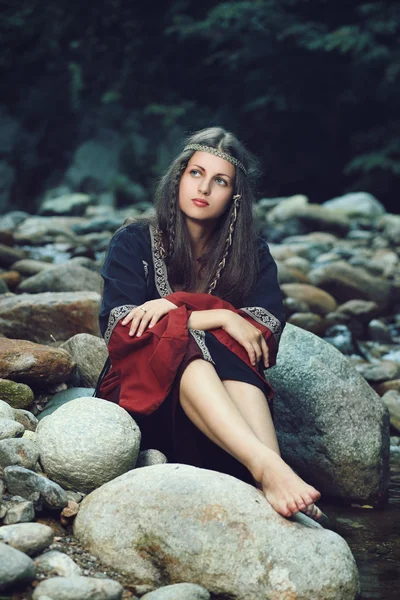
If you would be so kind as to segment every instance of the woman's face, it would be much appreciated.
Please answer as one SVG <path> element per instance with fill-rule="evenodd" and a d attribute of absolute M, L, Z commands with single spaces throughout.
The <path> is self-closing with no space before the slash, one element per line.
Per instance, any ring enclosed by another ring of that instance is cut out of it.
<path fill-rule="evenodd" d="M 226 210 L 231 202 L 234 188 L 235 168 L 230 162 L 206 152 L 196 151 L 191 158 L 181 178 L 179 188 L 179 205 L 180 209 L 188 219 L 203 222 L 216 221 Z"/>

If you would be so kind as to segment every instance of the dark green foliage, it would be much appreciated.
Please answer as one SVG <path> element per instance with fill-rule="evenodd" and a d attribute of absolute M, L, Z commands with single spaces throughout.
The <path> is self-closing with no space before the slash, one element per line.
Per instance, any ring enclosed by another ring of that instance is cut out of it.
<path fill-rule="evenodd" d="M 289 0 L 254 0 L 226 2 L 183 0 L 160 3 L 123 0 L 84 3 L 61 0 L 45 3 L 34 0 L 1 2 L 3 18 L 0 22 L 0 64 L 5 91 L 1 100 L 29 127 L 40 128 L 43 148 L 59 126 L 62 144 L 58 166 L 53 153 L 51 168 L 62 165 L 78 141 L 64 132 L 78 129 L 80 138 L 92 135 L 96 125 L 87 125 L 89 115 L 106 110 L 114 127 L 123 127 L 129 111 L 142 116 L 140 134 L 153 136 L 152 144 L 170 137 L 170 130 L 189 131 L 215 123 L 233 129 L 260 158 L 265 172 L 261 193 L 272 195 L 306 192 L 315 202 L 351 189 L 364 189 L 387 201 L 400 177 L 400 5 L 397 1 Z M 135 172 L 133 179 L 148 184 L 145 176 Z M 42 90 L 37 101 L 31 89 Z M 155 153 L 154 164 L 165 164 Z"/>

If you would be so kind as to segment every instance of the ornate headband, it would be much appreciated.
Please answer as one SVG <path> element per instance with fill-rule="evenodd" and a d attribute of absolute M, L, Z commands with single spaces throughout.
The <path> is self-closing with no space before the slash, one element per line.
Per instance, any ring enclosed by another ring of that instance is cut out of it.
<path fill-rule="evenodd" d="M 246 168 L 242 162 L 238 160 L 234 157 L 216 148 L 204 145 L 193 143 L 195 144 L 190 144 L 185 147 L 184 151 L 188 150 L 201 151 L 210 153 L 223 159 L 229 162 L 243 171 L 246 176 L 247 173 Z"/>

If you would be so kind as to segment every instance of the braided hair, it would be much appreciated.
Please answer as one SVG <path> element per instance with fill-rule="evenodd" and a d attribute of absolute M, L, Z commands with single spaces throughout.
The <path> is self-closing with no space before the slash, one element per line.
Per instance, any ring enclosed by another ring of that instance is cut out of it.
<path fill-rule="evenodd" d="M 189 234 L 178 202 L 180 179 L 194 151 L 185 149 L 172 163 L 160 182 L 156 192 L 156 214 L 160 251 L 166 263 L 170 283 L 174 287 L 179 286 L 181 290 L 211 293 L 240 307 L 255 283 L 258 271 L 257 246 L 253 212 L 254 196 L 252 186 L 256 173 L 255 160 L 233 134 L 219 127 L 214 127 L 199 131 L 186 140 L 185 146 L 192 144 L 204 144 L 225 152 L 234 157 L 245 165 L 247 174 L 236 168 L 233 199 L 227 211 L 220 217 L 208 243 L 207 247 L 200 260 L 199 274 L 194 267 L 195 261 L 192 251 Z"/>

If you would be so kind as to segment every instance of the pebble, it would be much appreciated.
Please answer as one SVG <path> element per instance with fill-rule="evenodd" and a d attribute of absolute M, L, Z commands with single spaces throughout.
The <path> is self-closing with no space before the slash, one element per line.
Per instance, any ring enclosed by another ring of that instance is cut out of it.
<path fill-rule="evenodd" d="M 101 579 L 89 577 L 74 576 L 72 577 L 54 577 L 41 582 L 36 588 L 32 596 L 32 600 L 40 600 L 41 596 L 46 595 L 55 600 L 121 600 L 123 589 L 119 583 L 108 579 Z"/>
<path fill-rule="evenodd" d="M 5 503 L 7 510 L 6 514 L 3 520 L 4 525 L 10 525 L 20 523 L 27 523 L 33 520 L 35 516 L 34 506 L 32 501 L 26 500 L 19 496 L 13 496 L 9 501 Z"/>
<path fill-rule="evenodd" d="M 13 494 L 18 494 L 27 499 L 31 499 L 31 495 L 36 498 L 38 493 L 43 501 L 45 506 L 50 509 L 63 509 L 68 503 L 68 498 L 66 492 L 59 485 L 47 478 L 25 468 L 16 466 L 9 466 L 4 469 L 4 478 L 9 492 Z"/>
<path fill-rule="evenodd" d="M 203 587 L 199 585 L 191 583 L 179 583 L 177 584 L 169 585 L 158 589 L 144 595 L 141 600 L 210 600 L 210 593 Z"/>
<path fill-rule="evenodd" d="M 55 576 L 66 577 L 79 576 L 83 573 L 81 569 L 67 554 L 55 550 L 51 550 L 37 557 L 34 561 L 36 568 L 47 576 Z"/>
<path fill-rule="evenodd" d="M 16 583 L 33 580 L 36 574 L 36 570 L 33 561 L 24 553 L 0 541 L 0 590 L 4 590 Z"/>
<path fill-rule="evenodd" d="M 370 340 L 385 344 L 390 344 L 393 342 L 391 334 L 389 329 L 386 324 L 381 321 L 377 319 L 372 319 L 368 326 L 368 335 Z"/>
<path fill-rule="evenodd" d="M 8 419 L 13 420 L 15 419 L 14 411 L 10 405 L 6 402 L 4 400 L 0 400 L 0 418 Z"/>
<path fill-rule="evenodd" d="M 11 465 L 21 466 L 27 469 L 34 469 L 35 466 L 39 458 L 39 453 L 38 446 L 31 440 L 23 438 L 19 439 L 7 439 L 0 441 L 0 466 L 4 468 Z"/>
<path fill-rule="evenodd" d="M 139 468 L 143 467 L 150 466 L 157 464 L 164 464 L 168 462 L 167 457 L 160 451 L 156 449 L 149 449 L 140 452 L 136 463 L 135 468 Z"/>
<path fill-rule="evenodd" d="M 382 400 L 388 408 L 390 415 L 390 422 L 393 427 L 400 433 L 400 392 L 395 390 L 390 390 L 383 394 Z"/>
<path fill-rule="evenodd" d="M 38 423 L 38 419 L 29 411 L 22 409 L 14 409 L 14 417 L 15 421 L 16 421 L 24 426 L 26 430 L 34 432 L 36 429 Z"/>
<path fill-rule="evenodd" d="M 8 439 L 22 436 L 25 430 L 24 426 L 12 419 L 0 418 L 0 441 Z"/>
<path fill-rule="evenodd" d="M 52 544 L 54 537 L 54 533 L 50 526 L 39 523 L 21 523 L 17 524 L 4 526 L 0 528 L 0 541 L 6 543 L 14 548 L 31 556 L 37 554 L 45 549 Z"/>
<path fill-rule="evenodd" d="M 391 361 L 382 361 L 375 363 L 361 363 L 355 366 L 355 367 L 368 382 L 380 382 L 388 380 L 395 379 L 399 374 L 399 366 L 395 363 Z"/>

